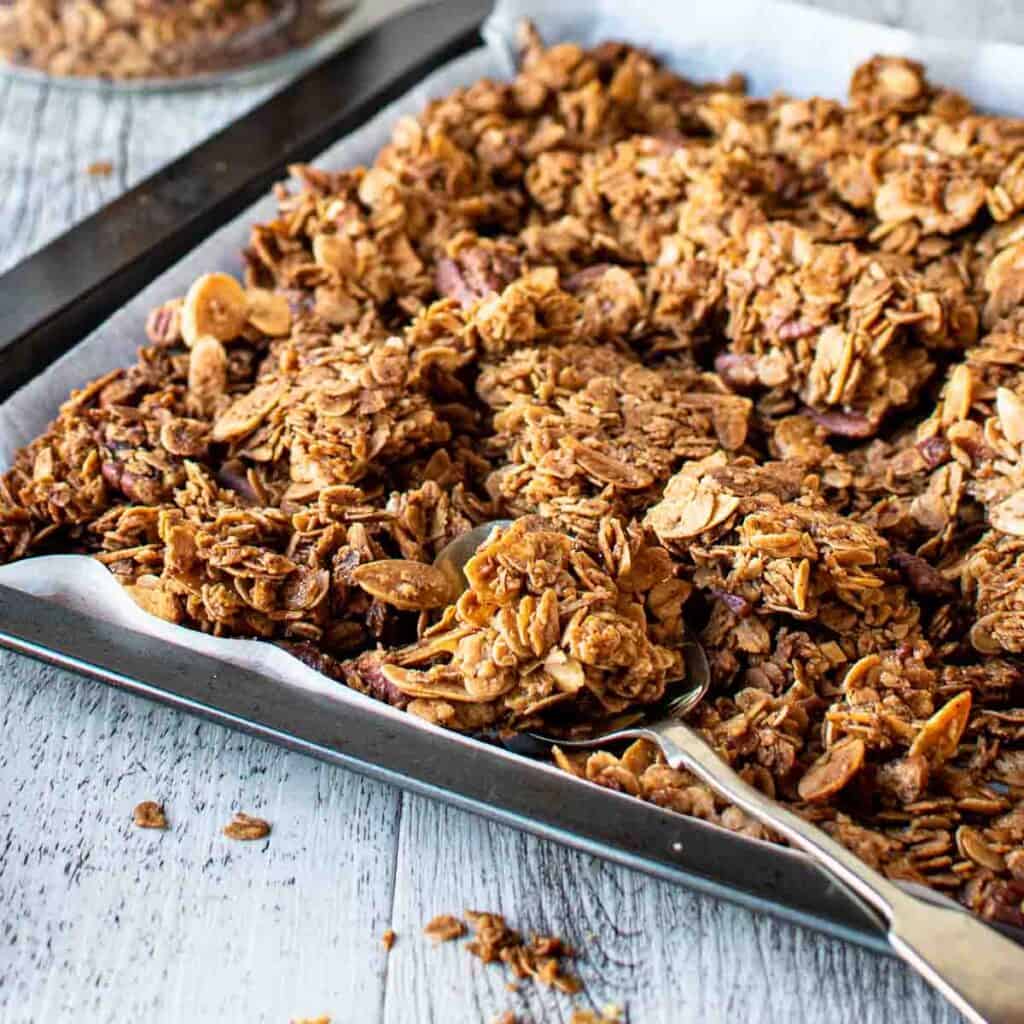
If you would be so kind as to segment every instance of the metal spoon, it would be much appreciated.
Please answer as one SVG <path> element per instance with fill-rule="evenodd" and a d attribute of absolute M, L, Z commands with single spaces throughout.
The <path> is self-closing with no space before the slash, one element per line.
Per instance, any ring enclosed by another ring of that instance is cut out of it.
<path fill-rule="evenodd" d="M 1024 969 L 1024 949 L 965 910 L 925 902 L 905 892 L 820 829 L 744 781 L 695 730 L 678 719 L 702 700 L 711 682 L 707 660 L 700 645 L 691 641 L 684 648 L 687 676 L 659 705 L 640 710 L 627 727 L 613 726 L 599 736 L 583 740 L 567 740 L 535 733 L 526 734 L 537 743 L 575 749 L 590 749 L 621 740 L 647 739 L 660 747 L 670 767 L 688 770 L 721 796 L 807 853 L 816 864 L 874 910 L 885 926 L 893 949 L 975 1024 L 1000 1024 L 1024 1021 L 1024 996 L 1020 990 Z M 484 524 L 461 536 L 440 553 L 435 564 L 444 567 L 464 590 L 467 584 L 461 568 L 496 527 L 509 525 L 505 520 Z"/>

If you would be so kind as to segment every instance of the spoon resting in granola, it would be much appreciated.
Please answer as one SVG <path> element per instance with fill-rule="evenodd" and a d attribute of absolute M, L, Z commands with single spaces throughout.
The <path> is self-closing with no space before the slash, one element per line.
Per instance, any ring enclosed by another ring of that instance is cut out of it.
<path fill-rule="evenodd" d="M 612 721 L 601 733 L 584 739 L 569 739 L 532 732 L 526 734 L 535 744 L 573 749 L 590 749 L 623 740 L 645 739 L 659 746 L 670 767 L 689 771 L 725 799 L 808 854 L 824 870 L 870 908 L 882 921 L 893 949 L 974 1023 L 991 1024 L 1020 1020 L 1019 977 L 1024 965 L 1024 949 L 963 909 L 922 900 L 902 890 L 822 830 L 744 781 L 699 733 L 680 720 L 706 696 L 711 680 L 706 654 L 698 643 L 688 639 L 683 648 L 684 678 L 671 685 L 663 700 Z M 495 529 L 509 526 L 509 519 L 487 522 L 461 535 L 443 549 L 434 563 L 449 579 L 456 594 L 467 588 L 464 566 Z M 837 744 L 835 757 L 823 763 L 821 772 L 844 772 L 842 748 Z"/>

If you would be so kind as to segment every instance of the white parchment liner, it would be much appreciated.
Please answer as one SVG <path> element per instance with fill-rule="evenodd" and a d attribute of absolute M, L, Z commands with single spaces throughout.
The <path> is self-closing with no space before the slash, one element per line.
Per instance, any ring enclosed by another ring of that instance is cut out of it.
<path fill-rule="evenodd" d="M 1024 114 L 1024 47 L 998 43 L 976 44 L 927 37 L 775 0 L 722 0 L 685 4 L 675 0 L 647 0 L 642 4 L 623 4 L 621 0 L 499 0 L 483 32 L 487 45 L 445 65 L 350 136 L 327 149 L 314 163 L 332 170 L 372 161 L 399 116 L 418 112 L 428 100 L 485 77 L 508 78 L 514 67 L 516 25 L 523 16 L 533 18 L 547 42 L 576 41 L 588 46 L 612 38 L 648 48 L 681 73 L 696 80 L 720 78 L 734 71 L 744 72 L 754 96 L 775 92 L 843 98 L 854 65 L 876 53 L 904 54 L 926 62 L 931 80 L 963 91 L 974 103 L 992 112 Z M 241 275 L 240 251 L 247 243 L 250 224 L 274 217 L 277 204 L 268 196 L 245 211 L 153 282 L 107 322 L 0 406 L 0 466 L 7 468 L 15 450 L 43 431 L 71 390 L 112 369 L 133 362 L 150 308 L 183 293 L 199 274 L 218 269 Z M 273 645 L 258 641 L 214 638 L 142 613 L 102 565 L 82 555 L 36 557 L 0 568 L 0 582 L 132 629 L 204 653 L 292 684 L 331 694 L 340 704 L 371 700 L 319 675 Z M 382 714 L 402 714 L 373 700 Z"/>

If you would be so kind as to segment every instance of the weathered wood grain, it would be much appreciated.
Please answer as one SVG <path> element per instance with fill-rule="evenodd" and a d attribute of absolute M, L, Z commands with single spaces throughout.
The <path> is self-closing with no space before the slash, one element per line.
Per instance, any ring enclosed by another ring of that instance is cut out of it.
<path fill-rule="evenodd" d="M 686 1021 L 952 1022 L 958 1018 L 918 980 L 894 961 L 659 882 L 112 691 L 101 685 L 0 651 L 0 1022 L 74 1021 L 275 1021 L 322 1014 L 353 1024 L 488 1021 L 508 1007 L 535 1021 L 567 1021 L 571 1004 L 625 1003 L 635 1024 L 675 1024 Z M 5 268 L 263 98 L 270 87 L 159 95 L 97 94 L 0 80 L 0 268 Z M 575 1000 L 522 986 L 511 994 L 502 970 L 482 967 L 455 944 L 433 949 L 419 931 L 432 914 L 468 907 L 503 911 L 517 927 L 561 933 L 585 950 L 579 969 L 588 990 Z M 818 0 L 818 5 L 940 33 L 1024 41 L 1024 17 L 1010 0 L 970 4 L 949 0 Z M 265 843 L 231 843 L 218 831 L 236 808 L 266 816 L 275 828 Z M 139 831 L 130 824 L 132 806 L 145 797 L 165 801 L 172 828 L 165 834 Z M 111 177 L 90 177 L 85 168 L 98 159 L 113 162 Z M 389 958 L 378 941 L 389 923 L 399 935 Z"/>

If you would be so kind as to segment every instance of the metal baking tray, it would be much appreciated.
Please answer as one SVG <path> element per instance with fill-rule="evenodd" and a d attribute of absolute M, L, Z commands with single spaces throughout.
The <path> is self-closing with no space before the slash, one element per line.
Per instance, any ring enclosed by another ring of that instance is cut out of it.
<path fill-rule="evenodd" d="M 128 630 L 0 585 L 0 645 L 319 758 L 645 872 L 888 953 L 878 919 L 798 852 L 749 839 L 548 769 L 521 756 L 465 736 L 438 733 L 364 706 L 340 706 L 327 697 Z M 0 399 L 34 377 L 210 233 L 264 194 L 292 162 L 310 159 L 444 63 L 480 44 L 479 28 L 490 7 L 486 0 L 443 0 L 388 21 L 287 86 L 261 106 L 209 139 L 0 277 Z M 323 97 L 341 97 L 332 108 Z"/>

